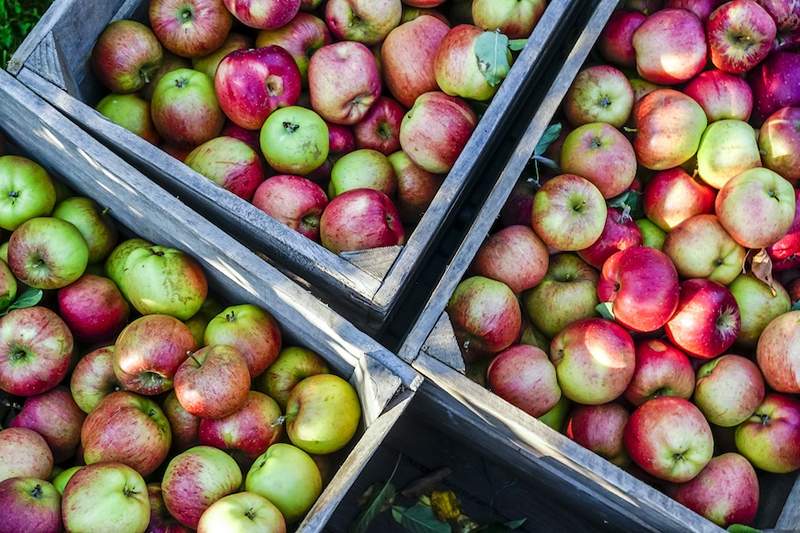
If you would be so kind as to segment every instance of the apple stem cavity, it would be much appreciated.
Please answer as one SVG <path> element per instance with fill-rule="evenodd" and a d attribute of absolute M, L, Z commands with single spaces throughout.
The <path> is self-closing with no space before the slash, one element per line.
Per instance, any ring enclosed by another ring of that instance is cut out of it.
<path fill-rule="evenodd" d="M 294 133 L 300 128 L 299 124 L 293 123 L 287 121 L 282 123 L 283 128 L 289 133 L 293 134 Z"/>
<path fill-rule="evenodd" d="M 252 508 L 248 508 L 246 512 L 244 513 L 247 518 L 251 520 L 254 520 L 256 516 L 256 513 L 254 509 Z"/>
<path fill-rule="evenodd" d="M 36 499 L 40 499 L 43 495 L 43 491 L 41 485 L 37 483 L 30 492 L 31 496 Z"/>

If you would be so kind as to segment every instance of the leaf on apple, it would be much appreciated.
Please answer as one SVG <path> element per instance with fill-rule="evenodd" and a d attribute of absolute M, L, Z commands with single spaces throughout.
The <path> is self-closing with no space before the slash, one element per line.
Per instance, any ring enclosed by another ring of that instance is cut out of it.
<path fill-rule="evenodd" d="M 770 289 L 773 296 L 777 295 L 774 285 L 774 281 L 772 271 L 772 263 L 770 257 L 765 248 L 761 250 L 753 256 L 751 263 L 751 271 L 754 276 L 766 284 Z"/>
<path fill-rule="evenodd" d="M 534 149 L 534 159 L 538 156 L 543 156 L 548 149 L 558 138 L 562 130 L 562 123 L 555 123 L 550 125 L 549 125 L 542 135 Z"/>
<path fill-rule="evenodd" d="M 500 32 L 491 32 L 487 31 L 480 35 L 475 42 L 475 53 L 478 63 L 479 69 L 490 86 L 495 87 L 501 83 L 508 73 L 510 69 L 508 54 L 509 46 L 509 38 Z"/>
<path fill-rule="evenodd" d="M 637 191 L 629 190 L 620 195 L 609 200 L 608 205 L 622 211 L 623 218 L 627 217 L 633 219 L 639 219 L 645 217 L 641 199 L 641 193 Z"/>
<path fill-rule="evenodd" d="M 43 291 L 40 289 L 35 289 L 29 287 L 21 294 L 17 298 L 0 316 L 6 315 L 9 312 L 16 309 L 20 309 L 32 307 L 38 304 L 41 300 L 43 296 Z"/>
<path fill-rule="evenodd" d="M 432 508 L 421 503 L 418 503 L 411 507 L 407 508 L 399 506 L 392 507 L 392 518 L 405 529 L 412 533 L 452 533 L 452 528 L 449 523 L 440 521 L 435 515 Z"/>
<path fill-rule="evenodd" d="M 599 315 L 604 318 L 610 320 L 616 320 L 613 311 L 613 302 L 604 302 L 599 304 L 595 308 Z"/>

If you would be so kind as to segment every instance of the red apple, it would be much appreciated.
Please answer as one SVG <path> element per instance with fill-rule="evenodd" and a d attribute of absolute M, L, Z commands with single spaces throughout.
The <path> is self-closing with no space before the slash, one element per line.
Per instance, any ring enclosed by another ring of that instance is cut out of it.
<path fill-rule="evenodd" d="M 794 218 L 792 224 L 784 237 L 783 237 L 767 249 L 772 261 L 772 267 L 774 271 L 781 271 L 796 268 L 800 265 L 800 190 L 796 190 L 796 209 Z"/>
<path fill-rule="evenodd" d="M 319 240 L 320 218 L 328 203 L 327 197 L 321 187 L 309 180 L 300 176 L 278 175 L 267 180 L 258 187 L 253 198 L 253 204 L 258 208 L 284 224 L 313 240 Z"/>
<path fill-rule="evenodd" d="M 259 137 L 260 131 L 256 130 L 249 130 L 241 127 L 232 122 L 228 121 L 219 136 L 227 137 L 231 137 L 239 140 L 243 142 L 253 149 L 258 154 L 260 150 L 260 141 Z"/>
<path fill-rule="evenodd" d="M 498 89 L 499 83 L 490 83 L 477 60 L 478 40 L 485 33 L 483 29 L 469 24 L 462 24 L 454 27 L 446 34 L 437 51 L 434 61 L 434 69 L 437 83 L 443 92 L 449 95 L 477 101 L 485 101 L 490 99 Z M 508 73 L 495 64 L 496 70 L 492 73 L 501 80 Z M 506 50 L 499 50 L 498 53 L 507 53 L 507 64 L 511 63 L 511 54 Z"/>
<path fill-rule="evenodd" d="M 765 390 L 764 381 L 758 367 L 750 360 L 741 356 L 728 354 L 720 357 L 706 363 L 698 369 L 696 386 L 694 396 L 694 402 L 712 424 L 723 427 L 733 427 L 747 420 L 761 404 L 764 398 Z"/>
<path fill-rule="evenodd" d="M 0 506 L 3 510 L 4 517 L 0 527 L 0 532 L 5 533 L 43 533 L 58 532 L 62 530 L 60 496 L 55 487 L 47 481 L 31 477 L 18 477 L 5 480 L 0 483 Z"/>
<path fill-rule="evenodd" d="M 800 402 L 795 397 L 776 393 L 769 393 L 750 418 L 737 427 L 735 435 L 736 447 L 755 467 L 773 473 L 787 473 L 800 469 Z"/>
<path fill-rule="evenodd" d="M 513 188 L 505 204 L 500 213 L 499 219 L 501 226 L 505 227 L 513 225 L 522 225 L 531 226 L 533 201 L 536 190 L 530 180 L 520 180 Z"/>
<path fill-rule="evenodd" d="M 677 9 L 685 9 L 690 11 L 696 15 L 704 24 L 711 13 L 723 0 L 666 0 L 664 4 L 664 8 Z"/>
<path fill-rule="evenodd" d="M 635 66 L 635 52 L 632 42 L 633 34 L 646 19 L 645 15 L 638 11 L 616 10 L 609 19 L 598 41 L 598 48 L 604 59 L 619 66 L 631 68 Z"/>
<path fill-rule="evenodd" d="M 362 120 L 354 126 L 354 132 L 357 145 L 360 148 L 372 149 L 388 155 L 400 149 L 400 143 L 399 139 L 400 127 L 405 111 L 397 102 L 387 97 L 380 97 L 372 106 Z"/>
<path fill-rule="evenodd" d="M 517 294 L 534 287 L 542 280 L 547 272 L 549 257 L 547 248 L 530 227 L 517 225 L 505 228 L 488 237 L 481 247 L 476 255 L 472 265 L 472 270 L 475 274 L 497 280 L 504 283 Z"/>
<path fill-rule="evenodd" d="M 0 390 L 16 396 L 31 396 L 45 392 L 55 387 L 66 376 L 70 366 L 73 349 L 73 337 L 66 324 L 53 312 L 46 308 L 37 306 L 13 310 L 0 319 Z"/>
<path fill-rule="evenodd" d="M 667 235 L 663 250 L 670 257 L 681 276 L 689 278 L 706 278 L 724 285 L 729 284 L 741 274 L 746 257 L 746 250 L 741 246 L 728 234 L 714 215 L 696 215 L 682 222 Z"/>
<path fill-rule="evenodd" d="M 399 214 L 390 199 L 382 192 L 371 189 L 355 189 L 344 193 L 333 199 L 325 209 L 320 220 L 320 238 L 323 246 L 336 253 L 399 245 L 405 242 L 405 232 L 401 224 Z"/>
<path fill-rule="evenodd" d="M 223 0 L 226 7 L 240 22 L 247 26 L 260 29 L 275 29 L 284 26 L 294 18 L 300 9 L 301 0 Z"/>
<path fill-rule="evenodd" d="M 237 50 L 226 56 L 218 66 L 214 82 L 217 97 L 221 108 L 231 121 L 244 128 L 253 130 L 261 128 L 268 117 L 276 108 L 295 105 L 300 95 L 302 82 L 300 73 L 291 55 L 279 46 L 268 46 L 263 48 Z"/>
<path fill-rule="evenodd" d="M 716 67 L 726 72 L 740 74 L 747 72 L 767 57 L 775 39 L 777 29 L 775 23 L 768 13 L 753 0 L 733 0 L 725 3 L 711 13 L 707 23 L 707 37 L 711 60 Z"/>
<path fill-rule="evenodd" d="M 325 16 L 326 22 L 334 36 L 343 41 L 356 41 L 371 45 L 381 42 L 400 22 L 402 14 L 402 6 L 400 0 L 328 0 L 325 9 Z"/>
<path fill-rule="evenodd" d="M 793 311 L 777 317 L 764 329 L 758 341 L 757 350 L 757 356 L 758 364 L 768 384 L 778 392 L 795 393 L 800 392 L 800 374 L 798 370 L 800 366 L 800 346 L 797 341 L 800 337 L 800 311 Z"/>
<path fill-rule="evenodd" d="M 608 208 L 606 222 L 600 237 L 591 245 L 579 252 L 580 257 L 596 268 L 601 268 L 608 258 L 619 251 L 642 245 L 642 233 L 633 219 L 629 216 L 614 208 Z"/>
<path fill-rule="evenodd" d="M 758 125 L 773 113 L 781 108 L 789 106 L 800 106 L 800 53 L 783 51 L 773 53 L 760 65 L 751 71 L 748 77 L 748 81 L 752 90 L 754 103 L 753 120 L 754 124 Z"/>
<path fill-rule="evenodd" d="M 272 444 L 278 441 L 283 432 L 280 408 L 273 399 L 259 392 L 250 391 L 243 407 L 238 411 L 226 417 L 218 419 L 202 419 L 199 428 L 199 439 L 202 444 L 222 449 L 240 452 L 249 460 L 253 460 L 261 454 Z"/>
<path fill-rule="evenodd" d="M 617 403 L 607 403 L 598 405 L 584 406 L 577 406 L 569 416 L 565 433 L 570 438 L 582 446 L 607 459 L 618 466 L 623 466 L 630 462 L 623 444 L 623 433 L 629 418 L 627 410 L 621 405 Z"/>
<path fill-rule="evenodd" d="M 43 437 L 31 429 L 17 427 L 0 430 L 0 482 L 10 478 L 29 477 L 41 479 L 49 479 L 53 468 L 53 457 L 52 453 Z"/>
<path fill-rule="evenodd" d="M 703 184 L 688 174 L 682 168 L 678 167 L 656 173 L 646 185 L 642 199 L 644 211 L 647 217 L 662 229 L 669 232 L 684 221 L 696 215 L 713 213 L 716 191 L 711 187 Z"/>
<path fill-rule="evenodd" d="M 275 320 L 270 314 L 258 307 L 250 304 L 244 304 L 228 307 L 211 320 L 206 328 L 204 339 L 206 345 L 220 344 L 234 347 L 244 356 L 247 362 L 251 378 L 255 378 L 271 365 L 280 352 L 282 339 L 280 328 Z"/>
<path fill-rule="evenodd" d="M 149 7 L 149 20 L 155 34 L 163 45 L 176 55 L 191 58 L 205 56 L 221 47 L 225 41 L 232 26 L 232 17 L 220 0 L 151 0 Z"/>
<path fill-rule="evenodd" d="M 225 116 L 220 107 L 214 91 L 213 82 L 206 74 L 189 69 L 178 69 L 165 75 L 156 85 L 151 103 L 151 113 L 154 124 L 160 135 L 168 143 L 183 146 L 197 146 L 217 136 L 224 126 Z"/>
<path fill-rule="evenodd" d="M 171 431 L 169 423 L 158 405 L 150 399 L 128 392 L 114 392 L 103 399 L 100 403 L 87 417 L 81 429 L 81 443 L 86 464 L 113 462 L 120 462 L 136 470 L 143 476 L 147 476 L 157 469 L 167 456 L 171 445 Z"/>
<path fill-rule="evenodd" d="M 331 43 L 331 36 L 325 23 L 318 17 L 305 13 L 298 13 L 290 22 L 281 28 L 260 31 L 256 39 L 256 48 L 262 48 L 272 45 L 280 46 L 292 56 L 297 66 L 304 83 L 307 83 L 307 74 L 310 56 L 321 47 Z"/>
<path fill-rule="evenodd" d="M 58 305 L 60 315 L 75 336 L 80 340 L 92 343 L 99 343 L 112 340 L 128 321 L 130 308 L 114 282 L 107 278 L 90 274 L 84 274 L 80 279 L 58 291 Z"/>
<path fill-rule="evenodd" d="M 598 65 L 586 68 L 577 75 L 563 101 L 563 107 L 566 117 L 573 126 L 579 126 L 590 123 L 601 122 L 609 124 L 615 127 L 621 127 L 627 122 L 634 104 L 634 96 L 632 86 L 622 71 L 607 65 Z"/>
<path fill-rule="evenodd" d="M 597 187 L 605 198 L 612 198 L 627 190 L 632 184 L 636 171 L 636 155 L 631 144 L 624 135 L 611 125 L 599 122 L 584 125 L 575 129 L 566 137 L 561 150 L 560 160 L 562 172 L 579 175 L 587 179 Z"/>
<path fill-rule="evenodd" d="M 164 52 L 157 38 L 147 26 L 133 20 L 119 20 L 113 22 L 101 33 L 92 51 L 91 61 L 94 72 L 100 82 L 113 92 L 125 94 L 139 91 L 153 78 L 163 62 Z"/>
<path fill-rule="evenodd" d="M 685 399 L 673 397 L 659 397 L 644 403 L 633 412 L 625 428 L 624 437 L 625 447 L 635 463 L 649 474 L 664 480 L 679 483 L 686 482 L 696 477 L 712 458 L 714 443 L 710 427 L 700 411 Z"/>
<path fill-rule="evenodd" d="M 61 386 L 39 395 L 30 397 L 26 399 L 22 410 L 11 420 L 10 427 L 22 427 L 36 431 L 45 439 L 53 454 L 54 462 L 59 463 L 73 456 L 80 442 L 80 434 L 85 415 L 74 401 L 66 387 Z"/>
<path fill-rule="evenodd" d="M 738 306 L 730 291 L 725 287 L 715 282 L 703 279 L 688 279 L 681 284 L 680 299 L 677 310 L 666 326 L 666 332 L 671 341 L 683 350 L 700 359 L 710 359 L 726 351 L 736 340 L 740 327 L 740 320 Z"/>
<path fill-rule="evenodd" d="M 222 136 L 206 142 L 194 149 L 185 159 L 185 164 L 214 183 L 239 197 L 249 201 L 258 187 L 264 180 L 264 170 L 258 152 L 239 139 Z"/>
<path fill-rule="evenodd" d="M 725 453 L 712 459 L 701 473 L 691 481 L 675 487 L 671 494 L 678 502 L 724 528 L 732 524 L 752 524 L 758 511 L 759 497 L 759 482 L 755 471 L 750 463 L 741 455 L 733 453 Z"/>
<path fill-rule="evenodd" d="M 556 372 L 546 353 L 538 348 L 522 344 L 507 349 L 496 356 L 487 369 L 487 382 L 492 391 L 505 400 L 534 417 L 538 417 L 546 413 L 558 403 L 561 393 L 556 376 Z"/>
<path fill-rule="evenodd" d="M 434 58 L 439 47 L 449 28 L 446 23 L 434 17 L 424 15 L 412 21 L 402 24 L 390 32 L 384 41 L 381 50 L 383 74 L 389 91 L 401 104 L 408 108 L 412 107 L 417 98 L 425 93 L 438 90 L 434 69 Z"/>
<path fill-rule="evenodd" d="M 702 71 L 706 63 L 707 47 L 702 23 L 693 12 L 682 9 L 664 9 L 649 16 L 633 34 L 632 43 L 635 50 L 637 70 L 643 78 L 653 83 L 669 85 L 686 82 Z"/>
<path fill-rule="evenodd" d="M 695 383 L 694 370 L 688 356 L 673 346 L 660 340 L 647 340 L 638 344 L 636 348 L 636 365 L 634 375 L 625 393 L 625 398 L 634 405 L 638 406 L 654 398 L 664 396 L 671 396 L 687 399 L 691 398 Z"/>
<path fill-rule="evenodd" d="M 800 107 L 785 107 L 772 114 L 761 126 L 758 136 L 758 143 L 764 166 L 772 170 L 794 183 L 800 180 Z"/>
<path fill-rule="evenodd" d="M 402 221 L 407 224 L 415 224 L 419 222 L 439 190 L 444 177 L 425 171 L 412 161 L 404 151 L 398 151 L 388 157 L 389 162 L 393 168 L 397 184 L 396 194 L 397 198 L 396 204 Z M 530 225 L 529 219 L 526 225 Z"/>
<path fill-rule="evenodd" d="M 145 395 L 155 395 L 167 391 L 172 387 L 174 375 L 180 365 L 195 348 L 194 338 L 186 325 L 174 317 L 156 314 L 143 316 L 129 324 L 118 337 L 113 355 L 114 373 L 125 389 Z"/>
<path fill-rule="evenodd" d="M 463 355 L 467 361 L 474 360 L 485 355 L 500 352 L 513 344 L 519 336 L 521 328 L 521 313 L 519 304 L 512 290 L 503 283 L 480 276 L 475 276 L 463 280 L 456 288 L 451 296 L 446 309 Z"/>
<path fill-rule="evenodd" d="M 189 413 L 182 407 L 173 389 L 164 401 L 162 407 L 165 415 L 172 429 L 173 444 L 174 450 L 183 451 L 195 445 L 198 441 L 198 437 L 200 418 Z"/>
<path fill-rule="evenodd" d="M 189 529 L 182 525 L 170 515 L 163 500 L 162 494 L 161 483 L 149 483 L 147 486 L 150 509 L 150 518 L 146 533 L 190 533 Z"/>
<path fill-rule="evenodd" d="M 589 181 L 579 176 L 571 174 L 563 174 L 545 182 L 535 195 L 532 213 L 532 227 L 540 238 L 550 247 L 560 251 L 572 251 L 585 249 L 593 244 L 602 234 L 607 216 L 607 208 L 601 192 Z"/>
<path fill-rule="evenodd" d="M 122 389 L 113 370 L 113 356 L 114 346 L 108 346 L 94 350 L 80 359 L 72 372 L 70 383 L 70 389 L 74 400 L 85 413 L 91 412 L 100 402 L 104 397 L 113 392 Z"/>
<path fill-rule="evenodd" d="M 709 122 L 725 119 L 730 119 L 746 121 L 750 118 L 753 106 L 753 96 L 750 87 L 745 80 L 738 76 L 730 74 L 721 70 L 709 70 L 701 73 L 689 82 L 682 91 L 699 103 L 707 115 Z"/>
<path fill-rule="evenodd" d="M 200 349 L 186 359 L 176 371 L 174 379 L 176 397 L 183 408 L 189 413 L 202 418 L 222 418 L 232 414 L 242 408 L 247 399 L 247 395 L 250 387 L 250 376 L 246 360 L 240 352 L 231 346 L 223 345 L 211 345 Z"/>

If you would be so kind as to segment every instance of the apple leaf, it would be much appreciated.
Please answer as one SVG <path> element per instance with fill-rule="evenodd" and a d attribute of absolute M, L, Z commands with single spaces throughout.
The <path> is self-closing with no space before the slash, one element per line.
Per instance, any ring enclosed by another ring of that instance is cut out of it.
<path fill-rule="evenodd" d="M 524 49 L 529 39 L 513 39 L 508 42 L 508 47 L 510 50 L 515 52 Z"/>
<path fill-rule="evenodd" d="M 479 69 L 490 86 L 495 87 L 501 83 L 508 73 L 510 69 L 509 56 L 509 38 L 500 32 L 487 32 L 481 34 L 475 41 L 474 49 Z"/>
<path fill-rule="evenodd" d="M 20 294 L 17 298 L 0 316 L 4 315 L 13 310 L 26 308 L 35 306 L 40 302 L 43 296 L 43 293 L 41 289 L 36 289 L 28 287 L 22 294 Z"/>
<path fill-rule="evenodd" d="M 607 205 L 621 210 L 624 217 L 626 216 L 633 219 L 639 219 L 644 217 L 644 215 L 640 192 L 631 190 L 628 190 L 620 195 L 609 200 Z"/>
<path fill-rule="evenodd" d="M 751 263 L 751 271 L 754 276 L 766 284 L 769 288 L 773 296 L 778 295 L 774 287 L 774 282 L 772 272 L 772 265 L 771 258 L 765 249 L 762 249 L 753 256 Z"/>
<path fill-rule="evenodd" d="M 375 493 L 365 508 L 350 529 L 350 533 L 365 533 L 369 530 L 369 526 L 374 520 L 384 509 L 385 505 L 391 505 L 396 495 L 396 490 L 392 482 L 394 476 L 400 463 L 402 455 L 398 457 L 394 468 L 388 479 L 381 489 Z"/>
<path fill-rule="evenodd" d="M 616 320 L 613 311 L 613 302 L 604 302 L 597 305 L 595 309 L 598 313 L 602 317 L 609 320 Z"/>
<path fill-rule="evenodd" d="M 534 150 L 534 158 L 538 156 L 543 156 L 547 150 L 558 138 L 562 130 L 562 126 L 561 123 L 556 123 L 549 125 L 539 140 Z"/>
<path fill-rule="evenodd" d="M 432 508 L 422 504 L 418 503 L 411 507 L 407 508 L 399 506 L 392 507 L 392 515 L 395 521 L 408 531 L 412 533 L 452 533 L 452 528 L 449 523 L 440 521 L 435 515 Z"/>

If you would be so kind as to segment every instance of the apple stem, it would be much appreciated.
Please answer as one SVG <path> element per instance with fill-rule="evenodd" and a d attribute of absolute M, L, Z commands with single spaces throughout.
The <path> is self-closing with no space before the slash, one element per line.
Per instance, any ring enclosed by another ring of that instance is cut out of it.
<path fill-rule="evenodd" d="M 271 426 L 271 427 L 275 427 L 280 426 L 284 424 L 286 420 L 286 416 L 282 415 L 275 420 L 275 421 Z"/>
<path fill-rule="evenodd" d="M 197 358 L 196 358 L 194 354 L 190 354 L 189 357 L 198 367 L 203 365 L 201 363 Z"/>

